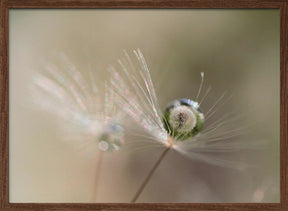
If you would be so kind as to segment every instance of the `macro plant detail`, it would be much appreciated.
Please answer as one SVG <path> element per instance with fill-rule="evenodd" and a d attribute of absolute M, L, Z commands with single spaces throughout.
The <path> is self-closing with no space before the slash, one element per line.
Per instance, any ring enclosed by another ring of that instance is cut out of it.
<path fill-rule="evenodd" d="M 89 77 L 90 81 L 84 77 L 81 73 L 69 60 L 65 54 L 61 53 L 59 55 L 60 60 L 63 65 L 62 67 L 49 63 L 45 65 L 45 70 L 35 75 L 31 90 L 33 100 L 37 106 L 54 115 L 59 117 L 60 123 L 62 127 L 64 134 L 69 141 L 76 135 L 76 141 L 82 142 L 90 139 L 99 140 L 98 147 L 100 151 L 118 151 L 124 142 L 124 133 L 120 123 L 122 118 L 119 114 L 115 113 L 115 109 L 113 103 L 113 93 L 111 92 L 102 97 L 98 87 L 95 81 L 95 77 L 93 72 L 89 71 Z"/>
<path fill-rule="evenodd" d="M 97 197 L 97 188 L 99 184 L 100 171 L 104 153 L 119 151 L 124 143 L 124 131 L 121 125 L 123 117 L 120 113 L 115 113 L 115 106 L 113 103 L 113 95 L 112 90 L 108 90 L 106 85 L 107 92 L 103 97 L 99 87 L 95 81 L 95 74 L 91 71 L 88 72 L 88 77 L 86 77 L 73 65 L 65 54 L 60 53 L 57 56 L 61 63 L 57 65 L 46 62 L 43 66 L 46 68 L 35 75 L 30 91 L 33 101 L 37 107 L 45 111 L 58 118 L 60 128 L 63 134 L 63 139 L 70 143 L 72 142 L 76 148 L 82 148 L 96 150 L 98 149 L 98 160 L 96 164 L 96 170 L 93 193 L 91 197 L 92 203 Z"/>
<path fill-rule="evenodd" d="M 230 98 L 225 99 L 226 93 L 221 95 L 205 114 L 200 111 L 200 106 L 205 100 L 212 88 L 208 88 L 199 102 L 198 101 L 202 88 L 204 80 L 204 73 L 201 71 L 201 83 L 195 100 L 183 98 L 177 99 L 168 105 L 163 113 L 159 107 L 158 100 L 146 61 L 140 49 L 133 51 L 137 61 L 135 63 L 126 51 L 125 58 L 118 60 L 119 68 L 112 67 L 108 68 L 111 74 L 110 84 L 112 92 L 115 93 L 115 103 L 126 115 L 131 117 L 133 123 L 138 123 L 142 129 L 148 132 L 147 140 L 147 144 L 154 145 L 161 144 L 164 150 L 147 175 L 134 196 L 131 202 L 136 202 L 157 168 L 166 156 L 168 151 L 173 150 L 187 157 L 224 167 L 229 167 L 242 170 L 249 166 L 245 163 L 231 160 L 226 160 L 220 157 L 217 157 L 217 153 L 231 152 L 246 149 L 257 149 L 259 145 L 251 140 L 242 140 L 240 141 L 236 138 L 243 132 L 244 128 L 235 128 L 235 122 L 239 120 L 239 115 L 233 114 L 233 118 L 227 113 L 215 121 L 211 121 L 213 117 Z M 129 124 L 124 131 L 129 131 Z M 216 154 L 207 154 L 204 152 L 211 152 Z M 140 134 L 137 136 L 145 136 Z"/>
<path fill-rule="evenodd" d="M 99 183 L 99 174 L 104 153 L 117 151 L 133 144 L 137 147 L 140 142 L 137 138 L 141 138 L 148 148 L 158 147 L 164 150 L 150 170 L 134 195 L 131 202 L 136 202 L 159 166 L 166 156 L 168 152 L 172 150 L 190 159 L 203 161 L 210 164 L 242 170 L 249 166 L 245 163 L 221 158 L 220 154 L 248 149 L 258 149 L 259 144 L 249 140 L 238 139 L 245 128 L 236 127 L 235 122 L 239 121 L 239 115 L 227 112 L 219 116 L 222 107 L 231 98 L 226 98 L 226 93 L 222 94 L 206 112 L 202 111 L 201 105 L 205 102 L 211 91 L 211 86 L 202 93 L 204 81 L 204 73 L 200 72 L 201 80 L 197 94 L 194 99 L 180 97 L 172 102 L 164 109 L 160 108 L 156 93 L 149 69 L 142 52 L 138 49 L 133 51 L 133 58 L 124 50 L 124 58 L 118 60 L 117 66 L 110 65 L 107 70 L 111 76 L 105 83 L 102 90 L 95 82 L 96 76 L 92 71 L 88 71 L 88 77 L 79 71 L 64 54 L 59 54 L 60 65 L 50 64 L 45 64 L 45 71 L 36 74 L 31 91 L 33 99 L 37 106 L 58 117 L 65 139 L 76 142 L 76 145 L 80 143 L 96 144 L 99 152 L 99 158 L 96 164 L 96 171 L 92 201 L 96 200 L 97 190 Z M 134 130 L 136 124 L 141 129 L 136 132 Z M 133 135 L 134 139 L 128 140 L 128 134 Z"/>
<path fill-rule="evenodd" d="M 138 10 L 129 9 L 57 10 L 14 9 L 9 8 L 9 67 L 3 85 L 5 97 L 4 134 L 4 151 L 9 157 L 9 172 L 4 169 L 9 175 L 9 185 L 6 189 L 9 194 L 9 203 L 41 203 L 41 207 L 51 203 L 71 203 L 70 207 L 124 207 L 155 207 L 154 203 L 169 204 L 176 209 L 180 203 L 187 203 L 184 207 L 195 206 L 193 203 L 228 203 L 278 203 L 280 199 L 280 182 L 282 123 L 282 76 L 280 59 L 281 25 L 279 17 L 281 11 L 274 9 L 211 10 L 207 9 L 163 10 L 158 9 Z"/>

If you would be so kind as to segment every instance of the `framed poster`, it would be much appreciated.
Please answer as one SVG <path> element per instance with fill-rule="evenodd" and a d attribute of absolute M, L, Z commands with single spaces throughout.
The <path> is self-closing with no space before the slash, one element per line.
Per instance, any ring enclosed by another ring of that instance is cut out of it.
<path fill-rule="evenodd" d="M 53 209 L 92 209 L 173 210 L 178 209 L 213 210 L 224 209 L 247 210 L 282 210 L 286 207 L 285 180 L 287 113 L 286 73 L 287 55 L 287 3 L 267 1 L 169 1 L 109 1 L 3 1 L 1 5 L 2 21 L 1 134 L 1 185 L 2 189 L 1 204 L 2 208 Z"/>

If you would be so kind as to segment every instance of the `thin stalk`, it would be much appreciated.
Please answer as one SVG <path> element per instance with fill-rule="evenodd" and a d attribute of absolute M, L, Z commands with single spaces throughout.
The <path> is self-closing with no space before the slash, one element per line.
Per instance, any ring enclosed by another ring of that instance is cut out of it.
<path fill-rule="evenodd" d="M 101 152 L 100 151 L 99 157 L 96 163 L 96 169 L 94 181 L 92 194 L 91 196 L 91 200 L 92 202 L 97 201 L 97 197 L 99 184 L 100 174 L 101 164 L 102 166 L 103 154 L 105 153 Z"/>
<path fill-rule="evenodd" d="M 170 149 L 171 148 L 170 146 L 168 147 L 163 151 L 161 155 L 148 174 L 138 190 L 131 201 L 131 203 L 137 202 L 136 201 L 140 195 L 143 191 L 149 181 L 153 175 L 155 171 L 160 164 L 163 159 L 167 153 Z"/>

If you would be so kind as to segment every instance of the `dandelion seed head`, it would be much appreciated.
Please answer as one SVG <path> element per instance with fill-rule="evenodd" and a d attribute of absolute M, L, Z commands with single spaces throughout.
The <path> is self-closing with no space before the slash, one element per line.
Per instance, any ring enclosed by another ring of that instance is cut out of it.
<path fill-rule="evenodd" d="M 239 137 L 241 130 L 233 124 L 237 119 L 236 117 L 230 118 L 231 114 L 224 110 L 225 115 L 219 115 L 223 110 L 223 105 L 228 101 L 224 99 L 226 91 L 218 98 L 204 114 L 200 108 L 205 101 L 211 90 L 211 86 L 201 96 L 201 91 L 204 86 L 204 73 L 201 71 L 201 82 L 197 94 L 193 99 L 181 98 L 177 99 L 167 106 L 163 113 L 161 110 L 148 66 L 141 51 L 138 49 L 133 51 L 135 57 L 131 57 L 125 51 L 125 57 L 119 60 L 117 66 L 111 66 L 108 70 L 111 76 L 108 84 L 109 92 L 114 93 L 111 98 L 112 102 L 127 119 L 122 126 L 125 128 L 125 133 L 130 133 L 137 137 L 141 137 L 141 141 L 134 138 L 129 144 L 133 142 L 136 145 L 142 141 L 151 148 L 155 147 L 164 146 L 171 149 L 180 154 L 191 159 L 200 160 L 210 164 L 242 170 L 247 168 L 246 164 L 237 160 L 222 158 L 222 154 L 239 150 L 246 149 L 251 143 L 247 141 L 239 143 Z M 140 129 L 137 133 L 131 132 L 134 127 Z"/>
<path fill-rule="evenodd" d="M 101 83 L 97 84 L 97 78 L 94 72 L 89 67 L 89 70 L 79 70 L 69 59 L 64 53 L 57 53 L 52 64 L 51 61 L 44 61 L 43 64 L 35 74 L 30 88 L 31 92 L 31 99 L 36 107 L 56 117 L 61 129 L 61 139 L 70 142 L 78 150 L 85 151 L 85 154 L 95 153 L 95 149 L 102 151 L 118 151 L 124 143 L 124 131 L 122 122 L 124 114 L 117 111 L 114 93 L 109 87 L 107 83 Z M 116 72 L 115 77 L 121 77 Z M 129 89 L 125 92 L 129 94 Z"/>

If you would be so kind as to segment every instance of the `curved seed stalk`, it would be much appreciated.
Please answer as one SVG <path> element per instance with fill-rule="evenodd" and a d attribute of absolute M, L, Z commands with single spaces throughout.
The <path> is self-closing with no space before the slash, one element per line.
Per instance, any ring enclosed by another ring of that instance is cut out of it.
<path fill-rule="evenodd" d="M 164 158 L 165 156 L 171 148 L 172 147 L 167 147 L 162 153 L 161 155 L 148 174 L 143 182 L 139 188 L 131 201 L 131 203 L 132 203 L 136 202 L 139 197 L 143 191 L 153 175 L 156 170 Z"/>

